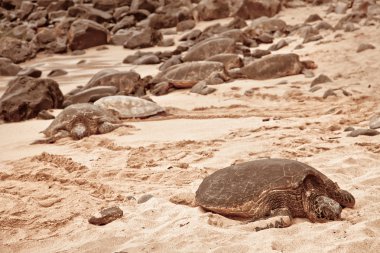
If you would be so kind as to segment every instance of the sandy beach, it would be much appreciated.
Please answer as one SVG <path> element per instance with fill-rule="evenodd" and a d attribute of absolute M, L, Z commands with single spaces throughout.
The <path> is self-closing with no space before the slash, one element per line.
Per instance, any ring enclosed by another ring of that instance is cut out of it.
<path fill-rule="evenodd" d="M 29 145 L 33 141 L 43 138 L 41 133 L 52 121 L 36 119 L 21 122 L 0 124 L 0 253 L 21 252 L 89 252 L 278 252 L 380 252 L 380 135 L 348 137 L 345 127 L 368 128 L 370 117 L 380 111 L 380 24 L 376 23 L 351 32 L 322 30 L 323 40 L 305 44 L 303 49 L 293 49 L 303 41 L 298 35 L 285 37 L 289 44 L 275 53 L 298 53 L 302 60 L 312 60 L 319 66 L 313 70 L 315 77 L 325 73 L 333 82 L 323 83 L 320 90 L 309 92 L 312 79 L 302 74 L 261 81 L 240 79 L 213 86 L 217 92 L 204 96 L 192 93 L 188 89 L 178 90 L 163 96 L 149 96 L 158 104 L 167 109 L 168 115 L 158 115 L 144 119 L 123 120 L 130 127 L 121 127 L 110 133 L 90 136 L 77 141 L 67 137 L 52 144 Z M 341 220 L 315 224 L 306 219 L 296 218 L 294 224 L 286 228 L 268 229 L 256 232 L 238 222 L 196 207 L 172 204 L 168 199 L 176 194 L 196 191 L 203 178 L 217 170 L 234 164 L 261 158 L 284 158 L 297 160 L 316 168 L 354 196 L 356 203 L 354 209 L 344 208 Z M 51 78 L 59 83 L 61 91 L 65 94 L 79 85 L 85 85 L 93 75 L 103 69 L 134 70 L 142 76 L 158 74 L 158 65 L 140 65 L 122 64 L 123 59 L 135 51 L 107 44 L 108 50 L 87 49 L 84 55 L 49 55 L 41 53 L 34 59 L 21 63 L 21 67 L 35 67 L 43 71 L 43 78 L 50 70 L 60 68 L 66 70 L 68 75 Z M 285 8 L 276 16 L 291 25 L 302 23 L 310 14 L 318 13 L 327 23 L 336 24 L 342 15 L 326 12 L 327 5 Z M 119 206 L 124 212 L 123 217 L 104 226 L 89 225 L 88 219 L 101 208 Z M 202 29 L 217 22 L 228 23 L 232 18 L 207 22 L 198 22 L 197 27 Z M 377 48 L 356 53 L 360 43 L 370 43 Z M 5 91 L 7 82 L 13 77 L 0 77 L 0 95 Z M 323 97 L 327 89 L 338 89 L 335 96 Z M 140 205 L 137 200 L 148 194 L 153 196 Z M 152 47 L 141 51 L 158 51 L 164 48 Z M 177 40 L 184 32 L 169 36 Z M 267 49 L 270 45 L 261 43 L 258 48 Z M 76 65 L 81 60 L 85 60 L 84 64 Z M 55 116 L 62 110 L 54 110 Z M 172 50 L 175 46 L 164 49 Z"/>

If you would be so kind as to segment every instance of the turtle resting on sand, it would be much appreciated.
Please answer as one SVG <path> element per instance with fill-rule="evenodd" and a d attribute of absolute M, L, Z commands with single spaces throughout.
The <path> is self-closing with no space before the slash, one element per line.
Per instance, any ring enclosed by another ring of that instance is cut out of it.
<path fill-rule="evenodd" d="M 126 96 L 119 95 L 115 96 L 110 96 L 99 99 L 93 104 L 98 106 L 107 110 L 115 111 L 119 118 L 139 118 L 148 117 L 159 113 L 164 112 L 164 108 L 155 103 L 142 98 L 139 98 L 131 96 Z"/>
<path fill-rule="evenodd" d="M 74 139 L 78 140 L 90 135 L 107 133 L 112 131 L 119 127 L 124 126 L 121 122 L 118 117 L 111 112 L 92 104 L 86 103 L 77 104 L 71 105 L 65 108 L 42 133 L 48 138 L 47 139 L 37 140 L 31 144 L 53 143 L 59 139 L 67 137 L 71 137 Z"/>
<path fill-rule="evenodd" d="M 222 82 L 229 80 L 229 78 L 223 63 L 211 61 L 198 61 L 196 62 L 187 62 L 171 66 L 158 74 L 151 82 L 154 83 L 159 83 L 164 81 L 168 82 L 177 88 L 190 88 L 200 81 L 205 80 L 208 82 L 215 83 L 214 79 L 216 78 L 221 79 Z"/>
<path fill-rule="evenodd" d="M 257 222 L 258 226 L 253 223 L 255 231 L 273 227 L 277 228 L 291 226 L 292 218 L 297 217 L 307 218 L 313 222 L 326 222 L 330 220 L 339 220 L 342 208 L 347 207 L 353 208 L 355 201 L 354 197 L 348 192 L 339 188 L 339 186 L 319 171 L 301 162 L 283 159 L 262 159 L 235 165 L 219 170 L 206 177 L 200 185 L 195 195 L 195 205 L 201 206 L 203 209 L 229 217 L 242 217 Z M 172 197 L 171 201 L 180 204 L 191 204 L 191 202 Z M 264 226 L 262 222 L 264 218 Z"/>

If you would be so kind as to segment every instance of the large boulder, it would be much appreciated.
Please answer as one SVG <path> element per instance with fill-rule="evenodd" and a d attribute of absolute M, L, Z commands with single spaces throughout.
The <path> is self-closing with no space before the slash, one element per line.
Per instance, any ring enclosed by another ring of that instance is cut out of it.
<path fill-rule="evenodd" d="M 130 49 L 141 48 L 151 47 L 156 45 L 161 41 L 162 41 L 163 37 L 160 31 L 159 31 L 149 27 L 142 30 L 137 30 L 131 31 L 131 35 L 130 36 L 125 42 L 123 46 L 126 48 Z"/>
<path fill-rule="evenodd" d="M 195 12 L 198 17 L 199 20 L 211 20 L 225 18 L 229 16 L 230 14 L 229 4 L 227 0 L 202 0 L 194 9 Z"/>
<path fill-rule="evenodd" d="M 35 57 L 36 53 L 36 51 L 33 46 L 29 43 L 15 38 L 7 37 L 5 37 L 0 39 L 0 55 L 1 57 L 5 57 L 10 59 L 15 63 L 20 63 Z"/>
<path fill-rule="evenodd" d="M 106 11 L 112 10 L 118 7 L 125 6 L 123 5 L 127 5 L 129 6 L 131 4 L 132 0 L 96 0 L 92 0 L 94 8 Z"/>
<path fill-rule="evenodd" d="M 21 69 L 21 67 L 13 63 L 10 59 L 1 57 L 3 58 L 0 58 L 0 76 L 13 76 L 17 75 L 17 74 Z"/>
<path fill-rule="evenodd" d="M 281 7 L 281 0 L 238 0 L 235 5 L 235 9 L 232 14 L 234 16 L 239 17 L 245 19 L 254 19 L 262 16 L 266 16 L 271 17 L 278 13 L 280 11 Z"/>
<path fill-rule="evenodd" d="M 74 51 L 74 50 L 78 50 L 85 49 L 96 46 L 107 44 L 108 43 L 109 31 L 101 25 L 93 21 L 84 19 L 79 19 L 73 22 L 69 31 L 68 38 L 68 44 L 70 49 Z"/>
<path fill-rule="evenodd" d="M 21 76 L 9 82 L 7 90 L 0 99 L 0 117 L 9 122 L 16 122 L 36 117 L 40 111 L 55 108 L 60 108 L 62 105 L 64 97 L 59 88 L 58 83 L 51 79 L 42 79 L 25 76 Z"/>

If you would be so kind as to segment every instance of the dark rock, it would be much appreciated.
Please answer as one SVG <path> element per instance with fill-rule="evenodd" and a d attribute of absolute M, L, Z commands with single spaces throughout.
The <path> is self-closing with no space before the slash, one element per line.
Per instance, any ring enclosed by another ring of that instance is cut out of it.
<path fill-rule="evenodd" d="M 252 50 L 251 56 L 255 58 L 260 58 L 266 55 L 272 54 L 270 53 L 272 52 L 268 50 L 256 49 L 253 52 Z"/>
<path fill-rule="evenodd" d="M 263 33 L 261 34 L 256 38 L 258 42 L 263 43 L 273 43 L 274 37 L 271 35 L 267 33 Z"/>
<path fill-rule="evenodd" d="M 42 50 L 46 50 L 50 52 L 57 53 L 63 53 L 67 51 L 67 40 L 66 36 L 60 36 L 58 35 L 56 30 L 54 29 L 46 28 L 42 28 L 37 34 L 34 38 L 33 41 L 38 51 Z"/>
<path fill-rule="evenodd" d="M 96 46 L 107 44 L 109 35 L 107 30 L 101 25 L 93 21 L 84 19 L 79 19 L 73 22 L 69 31 L 68 40 L 68 44 L 71 50 L 77 50 L 84 49 Z"/>
<path fill-rule="evenodd" d="M 151 94 L 158 96 L 167 94 L 174 90 L 175 90 L 174 86 L 168 82 L 166 81 L 165 81 L 154 85 L 151 89 Z"/>
<path fill-rule="evenodd" d="M 305 21 L 305 23 L 311 23 L 313 22 L 322 20 L 322 18 L 317 14 L 311 14 Z"/>
<path fill-rule="evenodd" d="M 22 24 L 24 25 L 19 25 L 13 28 L 10 33 L 10 37 L 13 37 L 19 39 L 23 41 L 31 41 L 34 37 L 36 33 L 36 31 L 29 25 L 28 25 Z"/>
<path fill-rule="evenodd" d="M 67 13 L 69 17 L 73 17 L 78 18 L 91 20 L 98 23 L 109 22 L 113 19 L 112 15 L 106 12 L 90 7 L 82 5 L 77 5 L 69 8 Z"/>
<path fill-rule="evenodd" d="M 123 211 L 118 207 L 110 207 L 112 208 L 107 208 L 100 211 L 100 213 L 96 215 L 91 217 L 88 221 L 91 224 L 100 226 L 105 225 L 122 217 L 123 215 Z"/>
<path fill-rule="evenodd" d="M 178 18 L 174 15 L 163 13 L 155 13 L 149 16 L 149 26 L 154 29 L 158 29 L 175 27 L 176 26 L 178 22 Z"/>
<path fill-rule="evenodd" d="M 95 102 L 97 100 L 103 97 L 116 95 L 118 91 L 118 87 L 108 86 L 97 86 L 95 87 L 90 88 L 83 90 L 78 91 L 80 92 L 73 92 L 76 94 L 70 95 L 66 95 L 64 100 L 63 107 L 66 107 L 72 104 L 83 103 Z"/>
<path fill-rule="evenodd" d="M 236 10 L 232 11 L 232 16 L 241 17 L 239 18 L 248 19 L 256 19 L 256 18 L 264 16 L 271 17 L 278 13 L 280 11 L 281 7 L 281 1 L 279 0 L 237 0 L 236 3 L 237 7 Z"/>
<path fill-rule="evenodd" d="M 155 12 L 155 11 L 160 5 L 159 1 L 143 0 L 132 0 L 130 6 L 131 10 L 146 10 L 150 12 L 151 13 Z"/>
<path fill-rule="evenodd" d="M 18 74 L 18 73 L 21 69 L 21 67 L 13 63 L 10 59 L 6 58 L 0 58 L 0 76 L 14 76 Z"/>
<path fill-rule="evenodd" d="M 194 20 L 185 20 L 180 22 L 179 22 L 176 27 L 176 31 L 180 32 L 193 29 L 194 28 L 196 24 Z"/>
<path fill-rule="evenodd" d="M 310 87 L 312 87 L 316 85 L 328 82 L 332 82 L 332 80 L 327 76 L 323 74 L 320 74 L 319 76 L 312 81 Z"/>
<path fill-rule="evenodd" d="M 359 53 L 366 50 L 371 49 L 375 49 L 376 47 L 371 44 L 367 43 L 364 43 L 360 44 L 356 52 Z"/>
<path fill-rule="evenodd" d="M 344 130 L 344 132 L 350 132 L 355 130 L 355 128 L 354 128 L 350 126 L 351 127 L 346 127 Z"/>
<path fill-rule="evenodd" d="M 118 21 L 125 17 L 129 12 L 130 11 L 130 7 L 128 6 L 121 6 L 123 7 L 116 8 L 114 11 L 113 16 L 116 21 Z"/>
<path fill-rule="evenodd" d="M 151 195 L 152 194 L 146 194 L 142 196 L 138 199 L 137 203 L 140 204 L 144 203 L 148 201 L 155 196 Z"/>
<path fill-rule="evenodd" d="M 151 28 L 146 28 L 140 31 L 136 30 L 135 30 L 131 33 L 130 37 L 126 40 L 124 44 L 123 43 L 124 48 L 133 49 L 138 48 L 142 48 L 151 47 L 157 45 L 162 39 L 163 38 L 161 32 L 158 31 Z"/>
<path fill-rule="evenodd" d="M 216 91 L 216 89 L 208 86 L 207 85 L 205 81 L 201 81 L 199 82 L 191 88 L 190 92 L 199 94 L 203 95 L 207 95 L 212 93 Z"/>
<path fill-rule="evenodd" d="M 227 27 L 233 29 L 239 29 L 243 28 L 247 26 L 247 22 L 242 18 L 238 17 L 234 17 L 234 18 L 231 22 L 227 24 Z"/>
<path fill-rule="evenodd" d="M 59 88 L 58 83 L 51 79 L 41 79 L 24 76 L 21 76 L 9 82 L 7 90 L 0 99 L 0 112 L 1 116 L 5 121 L 16 122 L 36 117 L 40 111 L 49 109 L 60 108 L 63 102 L 63 95 Z"/>
<path fill-rule="evenodd" d="M 166 38 L 168 39 L 164 39 L 160 41 L 157 45 L 158 46 L 163 47 L 167 47 L 174 46 L 175 44 L 174 39 L 172 38 Z"/>
<path fill-rule="evenodd" d="M 42 73 L 42 71 L 34 68 L 26 68 L 19 71 L 17 75 L 20 76 L 27 76 L 37 78 L 41 77 Z"/>
<path fill-rule="evenodd" d="M 20 8 L 17 11 L 17 16 L 22 20 L 26 19 L 33 11 L 37 6 L 36 4 L 31 2 L 32 1 L 22 1 Z"/>
<path fill-rule="evenodd" d="M 129 28 L 135 26 L 136 22 L 134 16 L 126 16 L 118 22 L 116 24 L 112 29 L 112 32 L 115 33 L 121 29 L 124 29 Z"/>
<path fill-rule="evenodd" d="M 51 72 L 49 72 L 47 76 L 50 77 L 56 77 L 64 75 L 66 75 L 68 72 L 62 69 L 56 69 L 52 70 Z"/>
<path fill-rule="evenodd" d="M 195 13 L 196 11 L 199 20 L 211 20 L 225 18 L 229 16 L 230 14 L 229 5 L 227 1 L 223 0 L 202 0 L 195 8 Z"/>
<path fill-rule="evenodd" d="M 346 136 L 353 137 L 358 137 L 359 135 L 374 136 L 380 134 L 380 132 L 374 129 L 357 129 L 352 131 Z"/>
<path fill-rule="evenodd" d="M 28 16 L 27 20 L 31 23 L 38 27 L 41 27 L 46 25 L 48 20 L 47 19 L 47 11 L 45 10 L 38 10 L 33 12 Z"/>
<path fill-rule="evenodd" d="M 33 48 L 31 44 L 25 41 L 22 41 L 18 39 L 9 37 L 5 37 L 0 39 L 0 56 L 5 57 L 10 59 L 15 63 L 20 63 L 33 58 L 35 57 L 36 53 L 35 49 Z"/>
<path fill-rule="evenodd" d="M 70 7 L 74 5 L 74 4 L 73 0 L 59 0 L 57 1 L 53 1 L 48 5 L 47 10 L 48 13 L 51 12 L 64 10 L 64 11 L 68 9 Z"/>
<path fill-rule="evenodd" d="M 139 65 L 148 64 L 156 64 L 160 63 L 160 61 L 159 57 L 152 53 L 153 54 L 147 54 L 140 57 L 133 62 L 133 64 Z"/>

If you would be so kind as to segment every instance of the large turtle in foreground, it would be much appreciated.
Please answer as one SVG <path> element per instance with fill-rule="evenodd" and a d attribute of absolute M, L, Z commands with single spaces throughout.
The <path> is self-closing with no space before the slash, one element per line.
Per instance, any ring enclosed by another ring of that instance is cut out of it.
<path fill-rule="evenodd" d="M 195 204 L 207 210 L 229 217 L 243 217 L 255 221 L 266 218 L 268 222 L 254 228 L 258 230 L 274 227 L 285 227 L 290 226 L 293 217 L 300 217 L 307 218 L 314 222 L 325 222 L 331 220 L 339 220 L 342 208 L 347 207 L 353 208 L 355 201 L 354 197 L 348 192 L 339 188 L 339 186 L 319 171 L 301 162 L 283 159 L 263 159 L 235 165 L 219 170 L 205 178 L 196 192 L 195 199 Z M 178 203 L 182 201 L 172 201 Z"/>
<path fill-rule="evenodd" d="M 86 103 L 81 103 L 68 106 L 60 113 L 46 129 L 42 133 L 48 138 L 41 140 L 37 140 L 31 144 L 53 143 L 59 139 L 69 137 L 78 140 L 90 135 L 107 133 L 112 131 L 119 127 L 124 126 L 121 122 L 118 117 L 111 112 L 92 104 Z"/>

